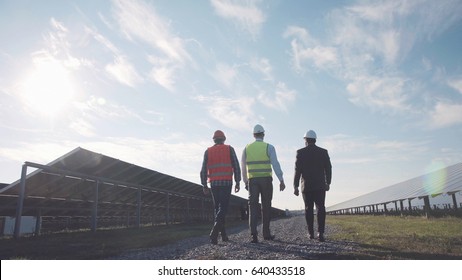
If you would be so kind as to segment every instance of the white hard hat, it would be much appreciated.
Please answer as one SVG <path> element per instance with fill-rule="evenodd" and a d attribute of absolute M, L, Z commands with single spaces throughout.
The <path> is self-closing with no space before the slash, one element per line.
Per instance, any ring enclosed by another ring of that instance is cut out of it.
<path fill-rule="evenodd" d="M 253 130 L 253 133 L 256 134 L 260 133 L 264 133 L 265 131 L 263 127 L 261 125 L 257 124 L 257 126 L 256 124 Z"/>
<path fill-rule="evenodd" d="M 306 132 L 304 136 L 304 138 L 309 138 L 316 139 L 317 137 L 316 133 L 314 132 L 316 131 L 310 130 Z"/>

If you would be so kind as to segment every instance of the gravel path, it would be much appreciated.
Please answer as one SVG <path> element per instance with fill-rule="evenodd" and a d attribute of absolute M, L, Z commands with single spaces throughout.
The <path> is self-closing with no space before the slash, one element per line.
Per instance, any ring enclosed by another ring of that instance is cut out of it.
<path fill-rule="evenodd" d="M 228 259 L 235 260 L 258 259 L 273 260 L 280 259 L 284 260 L 299 259 L 348 259 L 351 253 L 359 251 L 358 246 L 352 242 L 344 241 L 335 241 L 329 240 L 329 235 L 333 234 L 337 229 L 327 225 L 325 234 L 326 238 L 326 242 L 320 242 L 317 240 L 309 240 L 307 236 L 306 224 L 303 216 L 296 216 L 288 218 L 271 221 L 272 234 L 276 235 L 275 240 L 269 241 L 263 240 L 261 233 L 261 224 L 258 230 L 260 234 L 259 239 L 260 243 L 256 244 L 250 243 L 250 236 L 248 226 L 243 226 L 236 228 L 228 229 L 229 242 L 222 242 L 220 238 L 218 245 L 210 245 L 207 233 L 203 236 L 185 239 L 169 245 L 144 249 L 131 250 L 113 258 L 127 260 L 131 259 L 142 260 L 204 260 L 219 259 L 224 260 Z"/>

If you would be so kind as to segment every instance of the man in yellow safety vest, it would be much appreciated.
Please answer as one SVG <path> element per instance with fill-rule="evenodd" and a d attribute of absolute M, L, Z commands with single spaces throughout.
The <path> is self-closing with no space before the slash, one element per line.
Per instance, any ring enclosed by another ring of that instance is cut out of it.
<path fill-rule="evenodd" d="M 283 177 L 283 173 L 277 158 L 274 146 L 263 141 L 265 134 L 265 129 L 258 124 L 254 127 L 253 134 L 255 138 L 255 142 L 247 145 L 243 152 L 241 163 L 243 172 L 242 173 L 243 180 L 249 193 L 249 224 L 251 235 L 251 243 L 258 243 L 257 221 L 259 214 L 259 198 L 261 195 L 261 212 L 263 227 L 263 236 L 265 240 L 272 240 L 276 237 L 270 233 L 271 206 L 273 196 L 272 171 L 272 167 L 280 182 L 280 191 L 284 191 L 285 187 Z"/>

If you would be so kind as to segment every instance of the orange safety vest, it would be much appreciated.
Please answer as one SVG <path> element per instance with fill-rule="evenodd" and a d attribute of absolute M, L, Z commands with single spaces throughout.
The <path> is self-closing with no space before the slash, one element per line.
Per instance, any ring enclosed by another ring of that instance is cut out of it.
<path fill-rule="evenodd" d="M 219 144 L 221 145 L 216 145 L 208 148 L 208 157 L 207 168 L 209 181 L 228 180 L 232 180 L 233 170 L 230 153 L 230 145 Z"/>

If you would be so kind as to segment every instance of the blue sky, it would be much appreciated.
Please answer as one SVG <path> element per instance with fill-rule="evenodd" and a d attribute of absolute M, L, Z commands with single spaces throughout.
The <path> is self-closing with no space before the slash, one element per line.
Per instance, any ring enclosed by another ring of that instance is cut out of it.
<path fill-rule="evenodd" d="M 428 171 L 462 161 L 462 54 L 462 1 L 282 1 L 179 0 L 93 1 L 0 1 L 0 182 L 11 183 L 19 178 L 23 161 L 48 163 L 78 146 L 197 183 L 204 150 L 211 145 L 213 132 L 220 128 L 227 136 L 227 144 L 232 145 L 240 156 L 245 145 L 253 141 L 252 128 L 257 122 L 266 128 L 266 141 L 274 145 L 283 170 L 287 188 L 284 192 L 274 191 L 273 207 L 302 209 L 302 198 L 293 196 L 294 163 L 296 150 L 304 146 L 303 135 L 310 128 L 318 133 L 318 145 L 329 150 L 333 167 L 332 186 L 325 203 L 332 205 L 423 174 Z M 246 198 L 247 192 L 243 189 L 238 195 Z"/>

